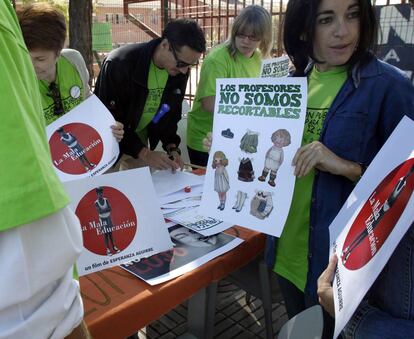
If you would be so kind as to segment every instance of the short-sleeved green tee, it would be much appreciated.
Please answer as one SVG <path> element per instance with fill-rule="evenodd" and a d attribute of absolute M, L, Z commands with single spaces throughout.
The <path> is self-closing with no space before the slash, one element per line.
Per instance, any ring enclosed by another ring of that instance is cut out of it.
<path fill-rule="evenodd" d="M 47 125 L 48 125 L 81 103 L 84 99 L 84 90 L 81 78 L 75 66 L 70 63 L 64 56 L 60 56 L 57 61 L 56 68 L 57 72 L 56 83 L 59 89 L 61 99 L 64 111 L 62 115 L 54 115 L 54 102 L 49 93 L 49 83 L 43 80 L 39 80 L 39 85 L 42 101 L 43 110 Z"/>
<path fill-rule="evenodd" d="M 310 212 L 312 189 L 314 177 L 314 169 L 309 174 L 301 178 L 296 179 L 292 202 L 286 223 L 280 239 L 278 239 L 276 249 L 276 257 L 274 271 L 295 284 L 297 288 L 303 291 L 306 284 L 308 265 L 308 245 L 310 218 Z M 304 132 L 302 140 L 302 146 L 319 139 L 323 124 L 327 113 L 333 101 L 346 79 L 347 73 L 345 67 L 339 67 L 329 71 L 323 72 L 319 72 L 315 66 L 309 77 L 308 84 L 308 95 L 307 112 L 305 122 Z"/>
<path fill-rule="evenodd" d="M 53 168 L 48 144 L 46 138 L 45 125 L 36 75 L 27 49 L 25 45 L 15 13 L 8 0 L 0 0 L 0 46 L 3 46 L 0 56 L 0 115 L 2 119 L 0 126 L 0 161 L 1 165 L 0 178 L 0 232 L 11 228 L 34 221 L 54 213 L 68 204 L 69 200 Z"/>
<path fill-rule="evenodd" d="M 164 69 L 158 68 L 151 60 L 150 66 L 147 84 L 149 92 L 147 98 L 140 121 L 136 129 L 136 132 L 144 144 L 147 144 L 148 136 L 147 128 L 146 128 L 153 118 L 158 110 L 160 103 L 168 78 L 168 72 Z"/>
<path fill-rule="evenodd" d="M 260 73 L 261 61 L 261 55 L 259 51 L 255 51 L 249 59 L 237 51 L 234 59 L 230 54 L 226 44 L 222 44 L 211 50 L 205 59 L 202 65 L 200 76 L 195 98 L 192 109 L 189 113 L 188 117 L 187 134 L 187 145 L 194 150 L 205 152 L 202 142 L 208 132 L 212 131 L 213 118 L 213 114 L 202 109 L 201 104 L 201 99 L 207 97 L 216 95 L 216 79 L 221 78 L 247 78 L 258 77 Z"/>

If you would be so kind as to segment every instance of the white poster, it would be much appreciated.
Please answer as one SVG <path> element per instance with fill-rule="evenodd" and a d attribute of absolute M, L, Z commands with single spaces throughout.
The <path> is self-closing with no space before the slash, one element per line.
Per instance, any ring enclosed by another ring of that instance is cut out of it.
<path fill-rule="evenodd" d="M 306 113 L 307 91 L 307 78 L 258 78 L 256 79 L 217 79 L 217 86 L 213 130 L 213 142 L 210 153 L 200 209 L 200 214 L 280 237 L 289 211 L 295 182 L 294 169 L 291 164 L 293 158 L 301 143 Z"/>
<path fill-rule="evenodd" d="M 69 112 L 47 126 L 46 130 L 52 157 L 52 161 L 55 169 L 62 182 L 66 181 L 88 177 L 92 177 L 105 172 L 114 164 L 119 154 L 119 145 L 112 133 L 110 126 L 116 124 L 112 115 L 96 96 L 92 95 Z"/>
<path fill-rule="evenodd" d="M 384 267 L 396 247 L 414 220 L 414 149 L 414 122 L 405 116 L 375 158 L 330 226 L 330 238 L 334 240 L 331 251 L 336 253 L 338 257 L 338 264 L 333 283 L 335 306 L 335 337 L 337 337 L 351 317 L 367 292 Z"/>
<path fill-rule="evenodd" d="M 275 58 L 267 59 L 265 59 L 262 61 L 260 74 L 262 78 L 269 77 L 286 77 L 289 73 L 289 59 L 287 55 L 283 55 L 283 56 Z"/>
<path fill-rule="evenodd" d="M 80 276 L 107 268 L 136 259 L 147 257 L 172 248 L 172 243 L 165 227 L 164 222 L 154 189 L 148 167 L 118 172 L 95 177 L 82 179 L 63 183 L 71 198 L 71 207 L 80 220 L 83 238 L 84 249 L 77 263 L 78 272 Z"/>
<path fill-rule="evenodd" d="M 213 235 L 209 237 L 205 237 L 180 225 L 174 225 L 169 227 L 169 233 L 174 244 L 174 249 L 160 253 L 142 260 L 137 260 L 121 265 L 122 268 L 142 279 L 151 285 L 159 284 L 172 279 L 197 268 L 211 260 L 231 250 L 243 242 L 243 240 L 224 233 Z"/>

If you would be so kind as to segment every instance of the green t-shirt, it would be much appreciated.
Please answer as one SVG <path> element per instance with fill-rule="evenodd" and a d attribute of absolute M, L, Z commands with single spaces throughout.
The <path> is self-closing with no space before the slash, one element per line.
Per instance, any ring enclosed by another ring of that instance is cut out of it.
<path fill-rule="evenodd" d="M 57 76 L 55 82 L 59 89 L 61 99 L 64 111 L 63 115 L 81 103 L 84 99 L 84 90 L 81 78 L 75 66 L 70 63 L 64 56 L 60 56 L 57 61 L 56 68 Z M 43 80 L 39 80 L 39 85 L 42 101 L 43 112 L 46 120 L 46 124 L 48 125 L 57 119 L 62 115 L 54 115 L 54 103 L 52 98 L 49 94 L 49 83 Z"/>
<path fill-rule="evenodd" d="M 148 136 L 147 127 L 157 112 L 160 105 L 160 103 L 164 90 L 166 84 L 168 79 L 168 72 L 164 69 L 159 68 L 151 61 L 148 78 L 147 84 L 149 92 L 147 98 L 140 121 L 136 129 L 136 132 L 144 144 L 147 144 Z"/>
<path fill-rule="evenodd" d="M 226 44 L 222 44 L 211 50 L 205 59 L 202 65 L 200 76 L 195 98 L 192 109 L 188 116 L 187 135 L 187 145 L 194 150 L 205 152 L 202 142 L 208 132 L 212 131 L 213 119 L 213 114 L 202 109 L 201 102 L 203 98 L 216 95 L 216 79 L 221 78 L 247 78 L 258 77 L 260 73 L 261 61 L 261 54 L 257 50 L 249 59 L 237 51 L 234 59 L 230 54 Z"/>
<path fill-rule="evenodd" d="M 314 176 L 314 169 L 309 174 L 304 177 L 296 179 L 292 202 L 282 235 L 277 241 L 274 271 L 296 285 L 296 287 L 303 291 L 306 285 L 308 265 L 308 246 L 310 215 L 311 199 Z M 347 71 L 345 67 L 339 67 L 329 71 L 323 72 L 319 72 L 315 66 L 309 77 L 308 84 L 308 93 L 307 112 L 305 122 L 304 132 L 301 145 L 305 145 L 319 139 L 323 124 L 327 113 L 334 99 L 347 78 Z"/>
<path fill-rule="evenodd" d="M 15 13 L 8 0 L 0 0 L 0 45 L 2 49 L 0 56 L 0 115 L 2 119 L 0 126 L 0 161 L 1 165 L 0 178 L 0 231 L 2 231 L 37 220 L 54 213 L 68 204 L 69 200 L 52 166 L 49 148 L 46 138 L 45 126 L 37 80 L 28 51 L 25 45 Z"/>

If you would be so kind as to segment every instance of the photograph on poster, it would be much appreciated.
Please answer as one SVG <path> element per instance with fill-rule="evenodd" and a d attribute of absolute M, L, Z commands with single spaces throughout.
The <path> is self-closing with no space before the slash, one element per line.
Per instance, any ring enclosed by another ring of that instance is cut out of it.
<path fill-rule="evenodd" d="M 118 172 L 90 178 L 86 178 L 64 183 L 66 190 L 71 198 L 71 206 L 80 221 L 82 233 L 84 249 L 76 264 L 80 276 L 114 266 L 138 258 L 146 257 L 173 248 L 168 232 L 164 226 L 164 222 L 155 193 L 148 167 Z"/>
<path fill-rule="evenodd" d="M 151 285 L 155 285 L 167 281 L 192 270 L 213 259 L 218 256 L 227 252 L 240 244 L 242 240 L 227 234 L 221 233 L 207 237 L 187 228 L 177 224 L 169 227 L 169 233 L 174 244 L 174 249 L 157 254 L 141 260 L 137 260 L 121 265 L 122 268 L 142 279 Z"/>
<path fill-rule="evenodd" d="M 88 177 L 92 177 L 103 173 L 110 169 L 115 162 L 119 154 L 119 145 L 112 133 L 110 126 L 115 124 L 115 120 L 111 114 L 95 95 L 93 95 L 81 103 L 69 112 L 50 124 L 46 128 L 53 164 L 56 171 L 59 177 L 62 181 L 66 181 Z"/>

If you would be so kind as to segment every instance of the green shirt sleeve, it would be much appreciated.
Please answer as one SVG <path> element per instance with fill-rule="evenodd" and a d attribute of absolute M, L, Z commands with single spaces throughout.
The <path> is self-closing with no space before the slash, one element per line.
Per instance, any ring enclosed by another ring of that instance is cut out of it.
<path fill-rule="evenodd" d="M 2 120 L 0 127 L 0 161 L 1 165 L 0 178 L 0 232 L 24 224 L 29 223 L 53 213 L 62 208 L 68 203 L 68 198 L 53 168 L 46 136 L 45 127 L 37 79 L 13 9 L 8 0 L 0 0 L 0 46 L 3 46 L 0 58 L 0 113 Z"/>

